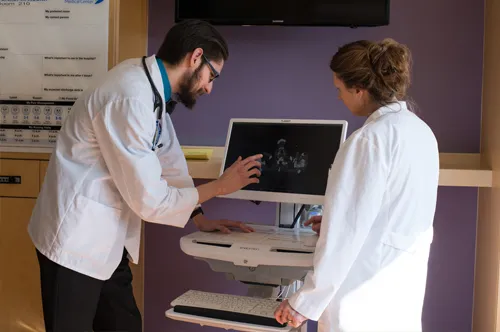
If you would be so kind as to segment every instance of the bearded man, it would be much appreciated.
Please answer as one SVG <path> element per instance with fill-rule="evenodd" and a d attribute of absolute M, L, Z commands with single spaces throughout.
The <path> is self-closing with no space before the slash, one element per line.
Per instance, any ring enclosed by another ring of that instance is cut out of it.
<path fill-rule="evenodd" d="M 149 57 L 126 60 L 95 81 L 75 102 L 58 135 L 42 188 L 37 200 L 28 228 L 39 261 L 44 319 L 47 332 L 119 331 L 142 331 L 142 319 L 134 298 L 129 260 L 138 263 L 141 234 L 141 220 L 183 228 L 191 218 L 200 230 L 229 232 L 229 227 L 238 227 L 248 232 L 254 231 L 242 223 L 223 220 L 209 220 L 204 217 L 200 204 L 216 196 L 231 193 L 258 181 L 261 155 L 240 158 L 216 180 L 196 187 L 188 172 L 187 164 L 169 115 L 178 101 L 188 108 L 193 108 L 199 95 L 209 94 L 228 56 L 227 44 L 214 27 L 203 21 L 188 20 L 176 25 L 170 30 L 157 54 Z"/>

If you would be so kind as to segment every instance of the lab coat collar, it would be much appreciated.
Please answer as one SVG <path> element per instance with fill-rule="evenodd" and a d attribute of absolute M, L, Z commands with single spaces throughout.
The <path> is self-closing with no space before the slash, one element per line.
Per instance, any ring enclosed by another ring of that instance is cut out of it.
<path fill-rule="evenodd" d="M 165 89 L 163 82 L 161 71 L 155 55 L 145 58 L 146 63 L 146 67 L 147 67 L 152 78 L 153 82 L 161 96 L 165 104 L 165 109 L 168 114 L 172 113 L 176 103 L 171 97 L 171 92 L 169 93 L 170 95 L 166 96 L 166 90 L 171 91 L 170 83 L 167 78 L 168 85 L 168 89 Z"/>
<path fill-rule="evenodd" d="M 406 102 L 402 101 L 397 101 L 384 106 L 383 106 L 378 109 L 369 116 L 365 122 L 365 125 L 376 120 L 382 116 L 389 113 L 394 113 L 407 110 L 407 106 Z"/>

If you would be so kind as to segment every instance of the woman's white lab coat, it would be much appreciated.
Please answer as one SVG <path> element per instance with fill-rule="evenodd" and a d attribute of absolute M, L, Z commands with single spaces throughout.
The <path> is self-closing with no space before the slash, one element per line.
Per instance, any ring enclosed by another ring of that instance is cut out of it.
<path fill-rule="evenodd" d="M 429 127 L 408 109 L 405 102 L 398 102 L 379 109 L 370 116 L 362 127 L 351 135 L 340 148 L 329 174 L 321 230 L 314 257 L 314 270 L 307 275 L 304 285 L 290 300 L 290 305 L 309 319 L 318 320 L 319 332 L 421 332 L 421 316 L 426 284 L 428 258 L 433 231 L 433 220 L 435 211 L 439 172 L 439 155 L 436 139 Z"/>

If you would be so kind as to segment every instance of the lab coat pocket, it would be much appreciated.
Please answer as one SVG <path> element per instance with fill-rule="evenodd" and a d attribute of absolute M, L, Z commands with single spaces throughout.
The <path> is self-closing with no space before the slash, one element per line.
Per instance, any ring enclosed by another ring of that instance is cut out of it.
<path fill-rule="evenodd" d="M 388 232 L 382 239 L 383 244 L 392 248 L 409 253 L 414 253 L 416 249 L 417 236 L 411 235 L 400 234 L 395 232 Z"/>
<path fill-rule="evenodd" d="M 104 262 L 108 259 L 109 254 L 116 242 L 120 234 L 120 222 L 122 211 L 113 207 L 108 206 L 96 201 L 82 195 L 76 195 L 72 215 L 67 216 L 67 226 L 73 225 L 74 229 L 70 233 L 68 244 L 72 248 L 77 252 L 84 253 L 88 256 L 97 261 Z"/>
<path fill-rule="evenodd" d="M 378 278 L 384 282 L 384 285 L 389 285 L 398 281 L 394 279 L 394 278 L 404 271 L 408 271 L 411 267 L 412 263 L 414 259 L 417 245 L 417 236 L 408 235 L 394 232 L 389 232 L 383 236 L 381 240 L 381 249 L 379 259 L 379 267 Z"/>

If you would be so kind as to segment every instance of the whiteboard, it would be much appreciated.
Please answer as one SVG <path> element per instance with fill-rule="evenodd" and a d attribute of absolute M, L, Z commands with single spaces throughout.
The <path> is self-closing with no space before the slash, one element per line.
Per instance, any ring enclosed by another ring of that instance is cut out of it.
<path fill-rule="evenodd" d="M 45 150 L 55 144 L 60 129 L 74 102 L 91 83 L 107 72 L 108 62 L 108 44 L 109 0 L 0 0 L 0 146 L 5 147 L 14 147 L 21 151 L 28 146 Z"/>

